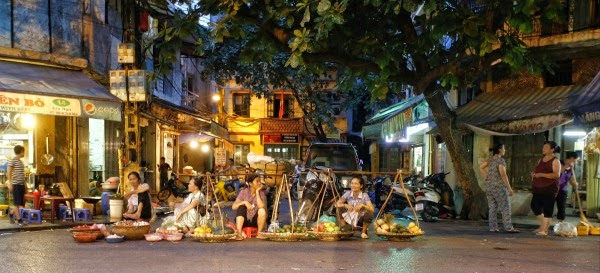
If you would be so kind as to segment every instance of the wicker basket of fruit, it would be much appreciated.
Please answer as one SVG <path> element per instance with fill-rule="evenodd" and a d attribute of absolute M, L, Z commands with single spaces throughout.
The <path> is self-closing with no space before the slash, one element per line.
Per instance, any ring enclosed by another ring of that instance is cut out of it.
<path fill-rule="evenodd" d="M 190 237 L 197 241 L 204 242 L 211 242 L 209 243 L 218 242 L 223 242 L 227 241 L 231 239 L 235 236 L 233 229 L 229 227 L 219 228 L 214 230 L 206 224 L 204 224 L 199 227 L 195 228 L 193 232 Z"/>
<path fill-rule="evenodd" d="M 117 222 L 111 226 L 112 228 L 112 233 L 120 236 L 124 236 L 125 240 L 144 240 L 145 236 L 144 235 L 149 233 L 151 227 L 149 223 L 143 221 L 137 222 L 125 220 L 126 221 L 121 221 Z"/>
<path fill-rule="evenodd" d="M 376 235 L 382 238 L 386 239 L 390 241 L 410 241 L 410 239 L 425 234 L 418 226 L 411 222 L 406 226 L 403 225 L 394 221 L 394 216 L 390 214 L 386 214 L 383 219 L 378 219 L 375 223 Z"/>
<path fill-rule="evenodd" d="M 346 225 L 340 228 L 333 222 L 325 222 L 327 223 L 318 222 L 313 226 L 312 230 L 307 232 L 310 235 L 320 240 L 325 241 L 337 241 L 347 239 L 353 236 L 353 233 L 350 226 Z"/>
<path fill-rule="evenodd" d="M 307 230 L 306 226 L 285 225 L 280 228 L 277 225 L 273 231 L 274 232 L 259 232 L 259 233 L 263 239 L 280 242 L 293 242 L 297 241 L 308 240 L 312 237 L 308 237 Z"/>

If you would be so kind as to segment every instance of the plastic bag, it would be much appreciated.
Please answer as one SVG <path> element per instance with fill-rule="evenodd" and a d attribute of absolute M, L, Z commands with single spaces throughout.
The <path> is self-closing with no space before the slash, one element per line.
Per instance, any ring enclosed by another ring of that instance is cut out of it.
<path fill-rule="evenodd" d="M 325 223 L 332 222 L 336 222 L 336 217 L 327 215 L 328 214 L 324 214 L 319 218 L 319 222 Z"/>
<path fill-rule="evenodd" d="M 573 225 L 571 223 L 565 222 L 560 222 L 554 226 L 553 229 L 554 234 L 558 236 L 575 237 L 577 237 L 577 228 Z"/>

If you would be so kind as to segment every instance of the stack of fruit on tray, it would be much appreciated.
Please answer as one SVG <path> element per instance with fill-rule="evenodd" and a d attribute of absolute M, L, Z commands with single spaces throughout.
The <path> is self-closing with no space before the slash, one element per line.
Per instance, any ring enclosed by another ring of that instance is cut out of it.
<path fill-rule="evenodd" d="M 411 222 L 406 226 L 396 222 L 393 215 L 388 213 L 384 215 L 383 219 L 378 219 L 375 223 L 376 234 L 381 237 L 386 238 L 389 240 L 402 240 L 404 241 L 417 236 L 423 235 L 424 233 L 418 226 Z"/>
<path fill-rule="evenodd" d="M 327 217 L 323 216 L 312 226 L 312 230 L 307 233 L 321 240 L 328 241 L 336 241 L 350 238 L 353 234 L 351 225 L 345 225 L 342 227 L 337 226 L 335 221 L 335 217 L 331 216 Z M 320 221 L 324 219 L 324 222 Z"/>
<path fill-rule="evenodd" d="M 226 226 L 222 228 L 221 227 L 213 228 L 206 224 L 196 227 L 191 235 L 191 237 L 199 241 L 206 242 L 222 242 L 231 239 L 234 235 L 234 230 L 230 227 Z"/>
<path fill-rule="evenodd" d="M 307 230 L 306 226 L 302 225 L 286 225 L 277 228 L 271 232 L 259 232 L 264 238 L 272 241 L 289 242 L 304 240 L 309 239 L 307 236 Z"/>

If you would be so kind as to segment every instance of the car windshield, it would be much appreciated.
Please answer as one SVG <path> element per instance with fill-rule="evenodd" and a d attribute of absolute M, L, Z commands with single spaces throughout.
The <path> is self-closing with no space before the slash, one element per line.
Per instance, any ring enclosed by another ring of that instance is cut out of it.
<path fill-rule="evenodd" d="M 314 146 L 310 147 L 310 153 L 306 163 L 306 167 L 315 167 L 320 166 L 332 168 L 334 170 L 348 170 L 353 171 L 358 170 L 355 151 L 352 146 L 348 146 L 337 145 L 335 146 Z"/>

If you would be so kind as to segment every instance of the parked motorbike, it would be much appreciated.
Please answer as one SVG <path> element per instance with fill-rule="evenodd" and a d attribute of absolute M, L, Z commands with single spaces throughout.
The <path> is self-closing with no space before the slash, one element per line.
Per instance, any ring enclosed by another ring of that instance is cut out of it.
<path fill-rule="evenodd" d="M 415 209 L 420 212 L 423 221 L 428 222 L 434 221 L 437 218 L 456 217 L 454 198 L 454 193 L 452 189 L 445 180 L 445 176 L 449 173 L 441 173 L 433 174 L 423 179 L 424 186 L 414 193 L 417 204 Z"/>
<path fill-rule="evenodd" d="M 383 175 L 385 176 L 376 177 L 373 183 L 374 199 L 375 199 L 374 203 L 376 208 L 381 209 L 391 190 L 392 194 L 385 207 L 383 212 L 389 212 L 397 210 L 402 211 L 409 206 L 408 199 L 413 204 L 415 204 L 415 197 L 412 188 L 412 178 L 410 177 L 405 178 L 403 182 L 405 185 L 406 191 L 406 195 L 401 186 L 392 186 L 391 178 L 387 175 Z"/>
<path fill-rule="evenodd" d="M 234 179 L 232 180 L 219 180 L 215 185 L 215 193 L 217 197 L 224 201 L 234 201 L 237 195 L 235 191 L 235 186 L 234 186 L 237 180 L 239 183 L 239 179 Z"/>
<path fill-rule="evenodd" d="M 344 188 L 336 178 L 335 180 L 324 173 L 317 173 L 311 170 L 307 173 L 307 182 L 305 182 L 302 198 L 299 202 L 298 217 L 299 221 L 316 221 L 319 216 L 323 213 L 326 213 L 330 215 L 335 215 L 335 204 L 334 191 L 337 190 L 338 194 L 344 194 Z M 328 186 L 324 189 L 327 184 L 324 181 L 328 180 L 333 181 L 334 190 L 331 186 Z M 322 205 L 321 204 L 321 200 L 323 200 Z M 318 209 L 321 206 L 321 210 Z"/>
<path fill-rule="evenodd" d="M 171 178 L 167 181 L 165 185 L 161 185 L 162 190 L 158 191 L 157 197 L 159 201 L 164 201 L 168 199 L 172 194 L 176 197 L 185 197 L 189 194 L 188 187 L 189 183 L 183 182 L 180 182 L 178 178 L 176 174 L 172 173 Z M 181 183 L 181 187 L 177 185 L 177 181 Z"/>

